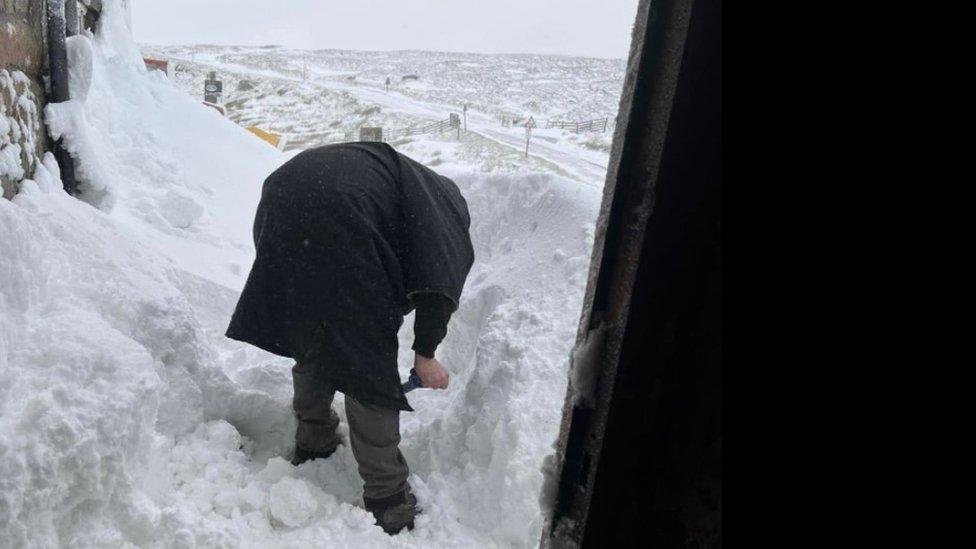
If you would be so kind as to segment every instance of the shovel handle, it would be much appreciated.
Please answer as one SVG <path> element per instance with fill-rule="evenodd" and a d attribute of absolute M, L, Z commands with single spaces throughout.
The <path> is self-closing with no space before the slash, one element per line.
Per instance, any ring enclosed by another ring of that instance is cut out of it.
<path fill-rule="evenodd" d="M 414 370 L 411 370 L 410 376 L 408 380 L 401 385 L 405 394 L 415 389 L 424 387 L 421 379 L 417 375 Z"/>

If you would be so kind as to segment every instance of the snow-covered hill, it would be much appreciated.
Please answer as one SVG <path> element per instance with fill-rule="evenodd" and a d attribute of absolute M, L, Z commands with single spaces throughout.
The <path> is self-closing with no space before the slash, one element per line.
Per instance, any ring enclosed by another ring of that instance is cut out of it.
<path fill-rule="evenodd" d="M 45 117 L 53 134 L 62 135 L 78 160 L 84 201 L 62 194 L 56 165 L 50 155 L 13 201 L 0 200 L 0 547 L 14 547 L 529 547 L 538 541 L 543 513 L 540 504 L 544 460 L 552 453 L 567 384 L 567 362 L 577 322 L 600 193 L 599 165 L 572 156 L 572 145 L 554 141 L 551 153 L 524 160 L 503 138 L 472 133 L 460 141 L 449 136 L 415 137 L 396 146 L 455 179 L 469 202 L 477 260 L 439 356 L 454 375 L 450 391 L 414 391 L 409 398 L 417 412 L 402 415 L 403 451 L 414 475 L 410 478 L 424 511 L 414 531 L 390 538 L 361 507 L 361 484 L 350 449 L 344 445 L 332 459 L 293 467 L 280 457 L 288 451 L 294 429 L 289 362 L 222 336 L 253 255 L 249 229 L 264 177 L 288 158 L 159 75 L 146 73 L 116 0 L 106 0 L 99 35 L 71 39 L 72 102 L 48 107 Z M 324 94 L 322 112 L 353 123 L 375 88 L 353 91 L 287 78 L 269 62 L 269 75 L 257 75 L 261 60 L 244 63 L 260 91 L 284 86 L 289 94 Z M 423 118 L 422 109 L 438 109 L 432 92 L 394 94 L 380 109 L 391 117 Z M 271 109 L 272 100 L 248 98 L 252 114 L 271 113 L 284 124 L 307 124 L 297 98 Z M 401 335 L 400 374 L 409 369 L 412 319 L 407 318 Z"/>
<path fill-rule="evenodd" d="M 232 69 L 236 72 L 286 77 L 311 81 L 332 80 L 383 88 L 388 77 L 391 82 L 391 89 L 430 104 L 459 105 L 467 102 L 471 108 L 493 114 L 511 113 L 565 119 L 583 119 L 615 115 L 626 64 L 624 59 L 605 59 L 542 55 L 452 53 L 421 51 L 400 51 L 378 52 L 342 50 L 296 50 L 274 46 L 264 47 L 182 46 L 143 46 L 144 51 L 155 55 Z M 195 89 L 202 91 L 202 84 Z"/>

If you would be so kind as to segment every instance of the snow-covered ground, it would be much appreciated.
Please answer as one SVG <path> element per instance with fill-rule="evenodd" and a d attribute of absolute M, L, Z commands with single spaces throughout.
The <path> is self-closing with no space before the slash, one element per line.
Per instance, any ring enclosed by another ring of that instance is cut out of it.
<path fill-rule="evenodd" d="M 417 412 L 402 414 L 403 452 L 412 469 L 411 482 L 424 510 L 414 531 L 387 537 L 361 507 L 361 481 L 347 445 L 331 459 L 294 468 L 282 458 L 292 442 L 290 361 L 222 337 L 253 258 L 250 227 L 264 177 L 289 157 L 243 130 L 234 117 L 306 128 L 306 145 L 316 144 L 314 133 L 329 118 L 343 128 L 377 115 L 404 122 L 441 118 L 447 91 L 491 87 L 478 79 L 448 84 L 430 78 L 418 53 L 415 67 L 394 54 L 375 68 L 367 54 L 330 52 L 328 59 L 350 57 L 350 65 L 309 61 L 309 81 L 247 51 L 193 65 L 184 76 L 201 75 L 211 62 L 237 66 L 234 78 L 253 80 L 257 87 L 238 96 L 237 115 L 224 118 L 160 74 L 146 72 L 116 0 L 107 0 L 98 36 L 70 39 L 73 101 L 48 107 L 45 118 L 53 134 L 62 135 L 77 159 L 84 201 L 62 194 L 57 167 L 49 154 L 13 201 L 0 200 L 0 547 L 305 547 L 530 547 L 541 533 L 543 466 L 553 449 L 567 384 L 567 365 L 581 304 L 606 156 L 559 134 L 526 160 L 511 142 L 523 130 L 500 128 L 490 110 L 517 107 L 489 94 L 478 104 L 472 91 L 467 134 L 413 137 L 393 145 L 456 180 L 469 203 L 476 262 L 439 357 L 454 375 L 450 391 L 415 391 L 408 396 Z M 378 84 L 392 66 L 420 74 L 427 88 L 386 92 Z M 437 59 L 457 58 L 458 75 L 475 62 L 527 71 L 509 57 L 436 54 Z M 567 68 L 536 75 L 538 80 L 565 78 L 591 61 L 554 58 Z M 404 378 L 410 366 L 412 317 L 401 332 L 400 370 Z M 551 104 L 567 104 L 571 88 L 557 82 L 537 89 L 559 89 Z M 619 89 L 622 68 L 591 78 Z M 584 86 L 575 99 L 581 114 L 592 97 Z M 345 423 L 341 394 L 336 407 Z"/>
<path fill-rule="evenodd" d="M 415 52 L 304 51 L 273 47 L 145 46 L 146 56 L 171 60 L 176 84 L 192 96 L 201 97 L 207 73 L 215 70 L 224 85 L 224 101 L 230 118 L 245 126 L 256 126 L 286 135 L 289 148 L 301 149 L 330 142 L 357 139 L 359 126 L 381 126 L 386 131 L 447 119 L 451 113 L 463 114 L 463 104 L 467 104 L 466 130 L 459 135 L 449 131 L 437 137 L 427 136 L 394 139 L 391 143 L 410 154 L 416 141 L 422 147 L 435 140 L 457 148 L 459 160 L 484 172 L 546 171 L 602 187 L 624 71 L 624 61 L 531 55 L 493 55 Z M 580 133 L 545 127 L 548 120 L 577 121 L 608 118 L 607 131 Z M 524 160 L 525 128 L 501 126 L 500 114 L 534 118 L 538 126 L 533 132 L 528 161 Z M 401 75 L 416 75 L 420 79 L 403 81 Z M 388 90 L 384 83 L 388 75 L 392 81 Z"/>

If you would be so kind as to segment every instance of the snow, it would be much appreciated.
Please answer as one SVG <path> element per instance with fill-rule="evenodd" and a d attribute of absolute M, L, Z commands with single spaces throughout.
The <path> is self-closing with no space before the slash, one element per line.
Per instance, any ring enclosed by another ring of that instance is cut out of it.
<path fill-rule="evenodd" d="M 225 83 L 225 100 L 231 118 L 243 125 L 254 125 L 290 136 L 291 149 L 357 138 L 359 126 L 380 126 L 389 129 L 404 128 L 446 119 L 450 113 L 460 113 L 467 103 L 467 129 L 461 136 L 470 157 L 474 149 L 491 149 L 490 160 L 480 167 L 487 172 L 509 171 L 513 162 L 498 162 L 508 152 L 521 166 L 525 142 L 524 128 L 502 127 L 496 115 L 513 112 L 527 118 L 531 114 L 544 126 L 544 119 L 579 120 L 607 117 L 612 126 L 623 78 L 623 60 L 586 59 L 551 56 L 454 54 L 434 52 L 369 52 L 206 46 L 147 47 L 149 55 L 167 58 L 177 64 L 176 85 L 197 96 L 208 71 L 216 70 Z M 552 171 L 594 186 L 603 186 L 612 131 L 575 134 L 569 131 L 543 128 L 536 129 L 529 152 L 534 171 Z M 398 75 L 387 91 L 385 74 L 420 73 L 423 80 L 401 82 Z M 312 61 L 309 78 L 302 78 L 302 67 Z M 257 85 L 247 90 L 237 90 L 241 81 Z"/>
<path fill-rule="evenodd" d="M 35 160 L 31 151 L 35 150 L 40 124 L 34 97 L 29 87 L 30 81 L 23 72 L 0 69 L 0 177 L 13 181 L 18 181 L 26 176 L 25 167 L 32 172 Z"/>
<path fill-rule="evenodd" d="M 280 154 L 210 109 L 199 108 L 199 104 L 168 84 L 163 74 L 146 72 L 137 50 L 134 58 L 124 47 L 134 48 L 118 29 L 105 28 L 94 44 L 85 36 L 71 37 L 68 48 L 72 58 L 71 80 L 87 82 L 88 95 L 60 104 L 47 105 L 45 115 L 50 132 L 54 138 L 65 137 L 67 147 L 78 160 L 75 168 L 86 199 L 144 236 L 144 241 L 159 254 L 166 255 L 196 275 L 232 288 L 242 288 L 253 253 L 249 229 L 263 178 L 282 161 Z M 96 48 L 98 56 L 82 53 Z"/>
<path fill-rule="evenodd" d="M 289 477 L 284 477 L 269 488 L 269 508 L 272 518 L 282 524 L 289 527 L 298 527 L 307 523 L 314 515 L 318 509 L 319 505 L 317 500 L 313 494 L 313 489 L 324 498 L 333 507 L 337 507 L 337 502 L 334 496 L 322 493 L 319 488 L 310 488 L 306 481 Z"/>
<path fill-rule="evenodd" d="M 24 170 L 20 163 L 21 157 L 21 145 L 14 143 L 4 145 L 0 152 L 0 175 L 10 177 L 14 179 L 19 179 L 24 177 Z M 2 123 L 0 123 L 0 132 L 6 133 L 6 129 Z"/>
<path fill-rule="evenodd" d="M 570 372 L 570 382 L 574 404 L 583 404 L 590 408 L 595 407 L 596 387 L 601 358 L 600 351 L 604 348 L 604 344 L 608 330 L 606 326 L 601 326 L 588 332 L 585 340 L 573 350 Z"/>
<path fill-rule="evenodd" d="M 303 547 L 530 547 L 538 544 L 544 513 L 540 500 L 553 458 L 600 195 L 592 174 L 538 159 L 522 160 L 518 151 L 478 137 L 423 136 L 396 144 L 400 149 L 455 179 L 468 201 L 477 260 L 438 356 L 453 375 L 450 391 L 415 390 L 409 397 L 416 412 L 401 415 L 402 450 L 411 468 L 411 484 L 423 510 L 413 531 L 388 537 L 362 507 L 360 478 L 350 448 L 343 444 L 332 458 L 292 467 L 284 458 L 293 442 L 290 361 L 222 337 L 253 256 L 250 229 L 263 178 L 288 157 L 183 92 L 162 74 L 145 72 L 118 0 L 107 0 L 97 36 L 69 41 L 72 82 L 88 92 L 44 111 L 50 133 L 62 137 L 76 159 L 84 201 L 63 194 L 54 158 L 47 154 L 13 200 L 0 202 L 0 545 L 14 547 Z M 405 378 L 412 361 L 412 317 L 400 332 L 399 372 Z M 391 98 L 388 108 L 415 112 L 420 100 Z M 328 108 L 363 107 L 363 97 L 350 96 Z M 342 394 L 336 396 L 341 434 L 347 434 Z M 255 77 L 261 88 L 275 85 L 276 77 Z"/>

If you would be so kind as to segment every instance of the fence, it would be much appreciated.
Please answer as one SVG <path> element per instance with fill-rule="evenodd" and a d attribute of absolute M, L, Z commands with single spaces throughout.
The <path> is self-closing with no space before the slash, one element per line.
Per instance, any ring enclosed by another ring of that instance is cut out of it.
<path fill-rule="evenodd" d="M 442 133 L 448 130 L 456 129 L 459 124 L 458 120 L 455 115 L 448 119 L 430 123 L 423 125 L 396 129 L 392 129 L 384 136 L 386 140 L 390 140 L 403 137 L 418 135 Z"/>
<path fill-rule="evenodd" d="M 604 118 L 575 122 L 547 120 L 546 128 L 551 128 L 568 129 L 576 133 L 594 131 L 606 132 L 610 120 L 605 116 Z"/>
<path fill-rule="evenodd" d="M 459 129 L 460 125 L 460 116 L 453 112 L 448 119 L 405 128 L 381 129 L 383 142 L 410 136 L 442 133 L 449 130 Z M 574 122 L 553 120 L 547 120 L 546 128 L 568 129 L 576 133 L 585 132 L 606 132 L 610 123 L 609 117 Z M 498 116 L 503 126 L 509 127 L 516 126 L 525 126 L 531 118 L 505 113 Z M 348 141 L 352 138 L 347 131 L 343 137 Z"/>
<path fill-rule="evenodd" d="M 418 135 L 442 133 L 449 130 L 457 129 L 460 125 L 460 119 L 457 114 L 453 114 L 448 119 L 416 126 L 388 129 L 380 127 L 360 127 L 358 133 L 354 130 L 350 130 L 331 132 L 316 137 L 319 141 L 327 143 L 346 142 L 358 140 L 381 141 L 387 142 L 398 138 Z"/>

